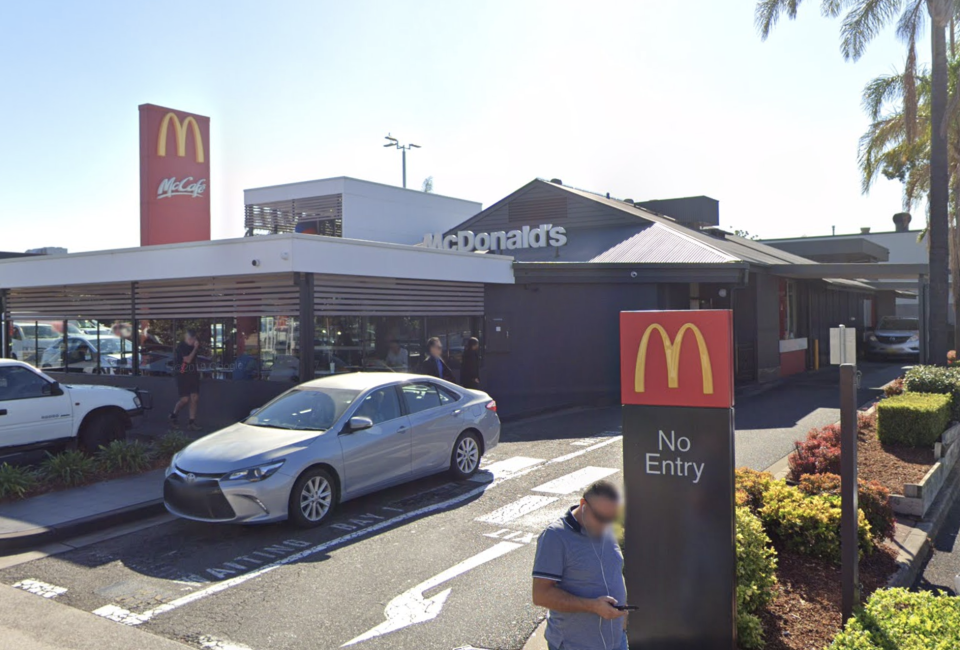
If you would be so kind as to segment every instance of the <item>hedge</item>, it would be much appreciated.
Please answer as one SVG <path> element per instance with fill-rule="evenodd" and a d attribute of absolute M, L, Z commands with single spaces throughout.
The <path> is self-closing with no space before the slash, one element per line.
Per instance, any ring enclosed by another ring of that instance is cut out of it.
<path fill-rule="evenodd" d="M 903 386 L 907 392 L 947 394 L 951 399 L 951 419 L 960 420 L 960 367 L 945 367 L 925 365 L 919 365 L 911 368 L 904 374 Z"/>
<path fill-rule="evenodd" d="M 910 592 L 904 589 L 891 589 L 875 591 L 862 610 L 847 622 L 845 629 L 834 639 L 828 650 L 953 650 L 960 648 L 960 598 L 926 592 Z"/>
<path fill-rule="evenodd" d="M 772 601 L 774 594 L 776 563 L 776 554 L 759 518 L 751 512 L 749 508 L 737 507 L 736 512 L 737 602 L 737 630 L 739 646 L 745 650 L 753 650 L 763 648 L 764 644 L 762 624 L 758 613 Z"/>
<path fill-rule="evenodd" d="M 889 501 L 890 491 L 875 481 L 865 481 L 861 479 L 858 483 L 858 506 L 870 524 L 871 532 L 876 540 L 893 539 L 895 531 L 895 514 Z M 821 495 L 840 500 L 841 476 L 831 473 L 806 475 L 800 478 L 799 489 L 806 494 Z"/>
<path fill-rule="evenodd" d="M 878 421 L 877 426 L 878 437 L 882 443 L 903 445 L 916 447 L 933 445 L 946 429 L 951 417 L 950 405 L 951 397 L 944 394 L 906 392 L 901 395 L 888 398 L 879 402 L 877 406 Z"/>

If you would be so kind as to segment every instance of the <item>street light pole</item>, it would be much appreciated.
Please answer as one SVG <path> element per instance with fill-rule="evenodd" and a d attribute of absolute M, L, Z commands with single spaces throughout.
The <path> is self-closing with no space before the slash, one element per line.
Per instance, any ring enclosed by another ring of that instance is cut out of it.
<path fill-rule="evenodd" d="M 416 148 L 420 148 L 420 146 L 412 143 L 404 145 L 400 143 L 398 139 L 389 135 L 384 137 L 390 142 L 382 146 L 387 147 L 394 147 L 402 151 L 402 180 L 403 188 L 407 188 L 406 177 L 406 153 L 408 149 Z"/>

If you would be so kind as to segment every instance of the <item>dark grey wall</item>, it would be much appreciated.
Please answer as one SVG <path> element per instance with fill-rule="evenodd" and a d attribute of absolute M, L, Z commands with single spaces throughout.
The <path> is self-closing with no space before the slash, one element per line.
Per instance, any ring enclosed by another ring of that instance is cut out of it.
<path fill-rule="evenodd" d="M 486 331 L 487 342 L 482 379 L 483 386 L 497 401 L 501 415 L 508 417 L 579 405 L 619 403 L 619 312 L 623 310 L 659 309 L 657 284 L 559 283 L 548 284 L 487 285 L 485 289 Z"/>
<path fill-rule="evenodd" d="M 779 277 L 770 275 L 766 273 L 751 273 L 750 280 L 756 285 L 757 355 L 757 380 L 761 382 L 776 380 L 780 375 L 780 355 L 779 351 L 780 325 Z"/>
<path fill-rule="evenodd" d="M 240 381 L 206 379 L 201 382 L 198 422 L 206 428 L 217 428 L 234 423 L 282 392 L 293 386 L 292 382 Z M 154 400 L 154 409 L 149 415 L 150 419 L 166 418 L 178 398 L 174 378 L 168 377 L 100 376 L 69 373 L 49 373 L 52 377 L 66 384 L 86 384 L 118 386 L 124 388 L 138 387 L 151 393 Z M 186 412 L 181 417 L 181 424 L 186 424 Z"/>

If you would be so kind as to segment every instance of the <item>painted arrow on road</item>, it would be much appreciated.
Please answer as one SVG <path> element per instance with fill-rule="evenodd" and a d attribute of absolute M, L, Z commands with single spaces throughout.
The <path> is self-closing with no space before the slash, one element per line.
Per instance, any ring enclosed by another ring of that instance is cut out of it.
<path fill-rule="evenodd" d="M 408 626 L 432 620 L 440 614 L 444 604 L 451 592 L 449 588 L 429 598 L 424 598 L 423 593 L 473 569 L 523 546 L 523 544 L 508 542 L 502 542 L 452 567 L 403 593 L 389 602 L 385 609 L 386 621 L 341 646 L 346 647 L 399 630 Z"/>

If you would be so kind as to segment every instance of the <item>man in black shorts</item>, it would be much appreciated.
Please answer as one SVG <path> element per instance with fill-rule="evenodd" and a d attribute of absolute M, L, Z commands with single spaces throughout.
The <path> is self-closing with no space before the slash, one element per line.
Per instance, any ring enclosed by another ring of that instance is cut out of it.
<path fill-rule="evenodd" d="M 200 375 L 196 361 L 199 348 L 199 340 L 194 330 L 190 329 L 185 332 L 183 340 L 176 346 L 175 355 L 174 375 L 178 391 L 179 399 L 169 417 L 172 428 L 179 428 L 178 412 L 189 403 L 189 420 L 187 428 L 192 431 L 199 431 L 200 429 L 195 422 L 196 414 L 199 401 Z"/>

